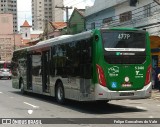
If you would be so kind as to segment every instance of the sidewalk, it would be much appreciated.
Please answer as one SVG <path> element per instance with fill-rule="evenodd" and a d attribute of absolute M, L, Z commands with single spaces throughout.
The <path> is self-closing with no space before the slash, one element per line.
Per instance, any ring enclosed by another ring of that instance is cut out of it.
<path fill-rule="evenodd" d="M 159 100 L 160 102 L 160 92 L 158 90 L 154 89 L 152 90 L 152 94 L 151 98 L 155 100 Z"/>

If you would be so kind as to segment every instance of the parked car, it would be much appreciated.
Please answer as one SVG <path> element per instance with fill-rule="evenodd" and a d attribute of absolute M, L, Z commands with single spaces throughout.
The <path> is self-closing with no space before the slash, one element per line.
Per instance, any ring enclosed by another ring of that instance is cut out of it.
<path fill-rule="evenodd" d="M 7 68 L 1 68 L 0 71 L 0 79 L 4 78 L 11 79 L 12 75 L 11 70 Z"/>

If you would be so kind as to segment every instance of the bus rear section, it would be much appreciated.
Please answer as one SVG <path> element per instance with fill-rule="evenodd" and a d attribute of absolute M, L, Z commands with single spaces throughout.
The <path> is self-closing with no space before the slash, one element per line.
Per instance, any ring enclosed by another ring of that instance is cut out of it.
<path fill-rule="evenodd" d="M 106 100 L 129 99 L 138 99 L 147 98 L 151 96 L 151 62 L 150 49 L 148 33 L 144 31 L 134 30 L 102 30 L 100 34 L 98 34 L 102 37 L 102 41 L 99 40 L 97 46 L 100 47 L 96 49 L 103 49 L 100 51 L 96 51 L 99 52 L 96 57 L 100 59 L 98 59 L 96 64 L 97 72 L 97 80 L 98 84 L 96 86 L 95 92 L 96 96 L 96 100 Z"/>

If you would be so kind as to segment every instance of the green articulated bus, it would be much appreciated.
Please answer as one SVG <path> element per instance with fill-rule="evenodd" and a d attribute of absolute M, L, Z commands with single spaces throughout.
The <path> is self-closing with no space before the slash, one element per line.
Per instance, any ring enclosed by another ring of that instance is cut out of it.
<path fill-rule="evenodd" d="M 12 84 L 13 88 L 21 89 L 21 93 L 27 92 L 31 92 L 55 97 L 59 103 L 63 103 L 67 99 L 75 100 L 80 101 L 103 101 L 127 99 L 142 99 L 150 97 L 152 88 L 151 83 L 151 59 L 149 35 L 146 31 L 136 29 L 128 28 L 103 28 L 88 31 L 74 35 L 64 35 L 37 43 L 36 45 L 20 49 L 14 51 L 12 61 Z"/>

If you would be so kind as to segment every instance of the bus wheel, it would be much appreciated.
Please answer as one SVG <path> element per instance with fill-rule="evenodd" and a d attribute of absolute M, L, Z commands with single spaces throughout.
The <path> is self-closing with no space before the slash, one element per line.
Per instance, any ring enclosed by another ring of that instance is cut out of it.
<path fill-rule="evenodd" d="M 63 104 L 65 100 L 64 91 L 64 90 L 63 86 L 61 82 L 58 82 L 58 83 L 56 87 L 56 99 L 58 103 Z"/>
<path fill-rule="evenodd" d="M 24 84 L 22 79 L 20 82 L 20 87 L 22 95 L 23 94 L 25 93 L 24 88 Z"/>

